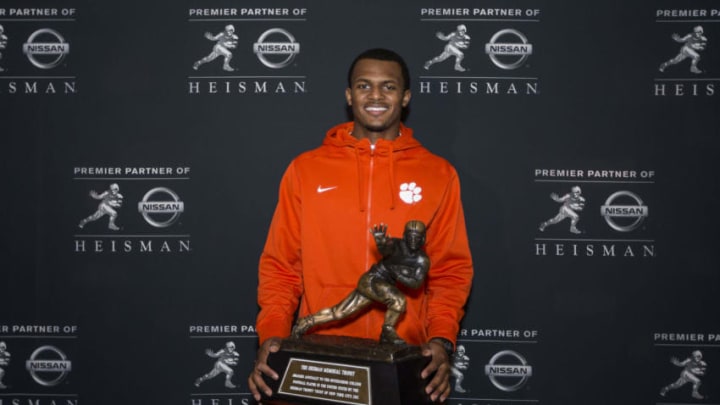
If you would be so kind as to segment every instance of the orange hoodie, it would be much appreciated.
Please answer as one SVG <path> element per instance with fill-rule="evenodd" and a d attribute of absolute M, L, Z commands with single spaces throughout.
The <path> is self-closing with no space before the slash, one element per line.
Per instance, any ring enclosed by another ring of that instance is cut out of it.
<path fill-rule="evenodd" d="M 393 141 L 379 139 L 373 148 L 367 139 L 359 140 L 351 135 L 353 122 L 337 125 L 329 130 L 321 147 L 299 155 L 288 167 L 280 183 L 279 198 L 259 266 L 258 302 L 260 307 L 256 325 L 260 343 L 268 338 L 289 336 L 299 303 L 299 316 L 305 316 L 336 304 L 355 289 L 359 278 L 380 257 L 370 230 L 374 224 L 387 223 L 389 236 L 401 237 L 407 220 L 418 219 L 427 225 L 426 252 L 430 258 L 431 266 L 424 285 L 415 290 L 399 286 L 407 297 L 407 310 L 396 326 L 399 335 L 411 344 L 423 344 L 433 337 L 442 337 L 455 342 L 464 305 L 470 292 L 473 270 L 466 232 L 457 173 L 447 161 L 431 153 L 414 138 L 411 129 L 401 125 L 401 135 Z M 382 304 L 374 304 L 351 318 L 318 326 L 308 332 L 379 339 L 385 311 Z"/>

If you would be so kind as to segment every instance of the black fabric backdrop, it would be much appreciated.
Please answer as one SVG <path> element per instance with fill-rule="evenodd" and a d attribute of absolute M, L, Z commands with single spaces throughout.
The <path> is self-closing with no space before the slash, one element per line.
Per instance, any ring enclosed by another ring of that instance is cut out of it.
<path fill-rule="evenodd" d="M 720 77 L 720 9 L 714 1 L 558 2 L 528 1 L 322 1 L 102 2 L 64 1 L 4 1 L 0 6 L 0 22 L 8 41 L 0 53 L 0 150 L 2 154 L 2 282 L 0 286 L 0 337 L 12 356 L 1 375 L 0 404 L 251 404 L 245 380 L 255 355 L 256 266 L 276 200 L 279 178 L 292 157 L 319 144 L 327 128 L 347 119 L 344 98 L 347 68 L 356 54 L 370 47 L 388 47 L 404 55 L 411 69 L 413 98 L 406 123 L 424 145 L 454 163 L 460 175 L 476 276 L 459 340 L 471 362 L 462 383 L 467 392 L 453 391 L 449 404 L 579 404 L 718 403 L 720 397 L 718 209 L 719 105 L 715 90 Z M 669 362 L 674 356 L 683 359 L 700 349 L 708 366 L 699 390 L 705 400 L 692 399 L 690 383 L 659 397 L 660 389 L 678 379 L 682 369 Z M 220 350 L 228 340 L 235 343 L 241 359 L 232 379 L 237 389 L 223 387 L 224 374 L 195 387 L 192 381 L 214 368 L 204 349 Z M 222 57 L 193 70 L 192 63 L 213 51 L 205 32 L 219 34 L 228 23 L 234 25 L 239 45 L 232 51 L 234 72 L 222 71 Z M 578 185 L 586 201 L 575 235 L 569 231 L 569 218 L 540 232 L 538 224 L 556 215 L 560 206 L 548 196 L 565 194 Z M 690 58 L 659 72 L 659 64 L 677 55 L 681 47 L 671 34 L 687 35 L 700 24 L 708 41 L 697 65 L 703 73 L 690 73 Z M 463 23 L 471 39 L 460 72 L 453 69 L 454 57 L 423 70 L 423 63 L 441 53 L 445 44 L 434 33 L 448 34 Z M 87 194 L 106 190 L 117 183 L 125 202 L 117 211 L 117 231 L 109 230 L 107 215 L 78 229 L 79 221 L 95 212 L 99 203 Z M 501 36 L 499 43 L 533 45 L 530 55 L 496 55 L 501 65 L 521 61 L 515 69 L 497 67 L 485 51 L 493 35 L 504 29 L 515 30 Z M 285 31 L 268 34 L 267 42 L 296 44 L 297 54 L 264 55 L 276 68 L 265 66 L 252 49 L 263 33 L 277 27 Z M 517 366 L 524 360 L 530 373 L 488 377 L 485 367 L 497 353 L 507 350 L 495 364 Z M 182 204 L 182 212 L 140 212 L 142 200 Z M 26 360 L 60 360 L 66 371 L 33 369 Z M 27 55 L 25 43 L 45 43 L 50 52 Z M 605 217 L 608 206 L 625 206 L 628 217 Z M 30 41 L 32 34 L 48 27 L 61 36 L 45 33 Z"/>

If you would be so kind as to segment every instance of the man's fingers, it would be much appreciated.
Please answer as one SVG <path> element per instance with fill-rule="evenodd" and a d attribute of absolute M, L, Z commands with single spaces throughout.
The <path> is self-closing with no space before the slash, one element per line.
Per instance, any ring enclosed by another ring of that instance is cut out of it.
<path fill-rule="evenodd" d="M 450 368 L 447 355 L 437 342 L 432 342 L 423 346 L 422 354 L 427 357 L 431 357 L 431 361 L 423 370 L 421 374 L 421 378 L 426 378 L 433 374 L 433 376 L 426 387 L 425 391 L 430 397 L 433 402 L 437 401 L 442 402 L 449 396 L 450 392 L 449 376 Z"/>
<path fill-rule="evenodd" d="M 426 389 L 426 393 L 430 395 L 432 401 L 438 401 L 442 402 L 448 397 L 450 392 L 449 377 L 448 371 L 444 365 L 441 365 L 437 370 L 433 378 L 428 385 Z"/>
<path fill-rule="evenodd" d="M 263 378 L 263 374 L 267 375 L 276 380 L 278 379 L 277 374 L 271 369 L 265 365 L 261 364 L 254 368 L 248 380 L 249 389 L 256 401 L 261 401 L 261 392 L 269 397 L 272 396 L 272 391 L 268 385 L 265 382 Z"/>
<path fill-rule="evenodd" d="M 258 350 L 256 363 L 248 379 L 248 386 L 255 400 L 259 402 L 261 399 L 261 393 L 264 393 L 267 397 L 272 396 L 272 391 L 263 378 L 264 375 L 268 376 L 274 380 L 278 380 L 279 378 L 278 374 L 267 364 L 267 360 L 269 353 L 274 353 L 279 351 L 281 344 L 280 340 L 276 338 L 271 338 L 264 342 Z"/>
<path fill-rule="evenodd" d="M 254 369 L 248 379 L 248 385 L 249 389 L 255 400 L 259 402 L 262 398 L 261 393 L 262 392 L 269 396 L 273 393 L 268 394 L 268 388 L 262 379 L 262 376 L 259 370 Z"/>
<path fill-rule="evenodd" d="M 270 344 L 269 349 L 269 351 L 273 353 L 279 351 L 280 347 L 280 342 L 274 341 Z"/>
<path fill-rule="evenodd" d="M 263 374 L 268 376 L 274 380 L 278 380 L 279 377 L 277 373 L 265 363 L 261 363 L 256 366 L 255 370 L 255 374 L 259 375 L 259 379 L 260 377 L 261 379 Z"/>

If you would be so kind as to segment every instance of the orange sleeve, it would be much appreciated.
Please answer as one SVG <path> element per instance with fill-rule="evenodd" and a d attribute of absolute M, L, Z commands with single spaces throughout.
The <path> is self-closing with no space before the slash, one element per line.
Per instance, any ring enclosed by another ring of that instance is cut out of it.
<path fill-rule="evenodd" d="M 457 175 L 453 169 L 453 174 L 438 210 L 428 230 L 426 250 L 431 259 L 431 267 L 429 272 L 427 285 L 428 301 L 427 334 L 429 338 L 440 337 L 447 339 L 455 343 L 459 329 L 459 323 L 464 314 L 464 306 L 471 290 L 473 274 L 473 267 L 466 229 L 463 209 L 460 194 L 460 185 Z"/>
<path fill-rule="evenodd" d="M 278 201 L 268 233 L 266 243 L 259 262 L 258 287 L 258 302 L 260 309 L 257 319 L 256 328 L 260 343 L 271 337 L 283 338 L 289 336 L 300 297 L 303 291 L 302 274 L 300 224 L 301 200 L 299 190 L 299 186 L 292 162 L 283 176 L 280 184 Z"/>

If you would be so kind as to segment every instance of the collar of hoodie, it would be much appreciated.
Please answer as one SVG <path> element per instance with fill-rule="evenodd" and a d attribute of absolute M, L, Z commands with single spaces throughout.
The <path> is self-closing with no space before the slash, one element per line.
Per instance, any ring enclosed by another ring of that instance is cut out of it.
<path fill-rule="evenodd" d="M 374 144 L 370 144 L 368 138 L 358 139 L 351 135 L 354 125 L 351 121 L 337 126 L 328 131 L 324 143 L 328 145 L 351 148 L 355 159 L 356 173 L 356 182 L 358 186 L 358 207 L 361 212 L 367 210 L 367 194 L 369 185 L 363 177 L 363 168 L 361 156 L 365 153 L 371 154 L 371 158 L 388 159 L 386 174 L 388 178 L 389 190 L 389 209 L 394 209 L 396 205 L 396 195 L 394 174 L 395 158 L 395 152 L 419 146 L 419 142 L 413 138 L 413 130 L 401 124 L 399 137 L 391 141 L 380 139 Z"/>

